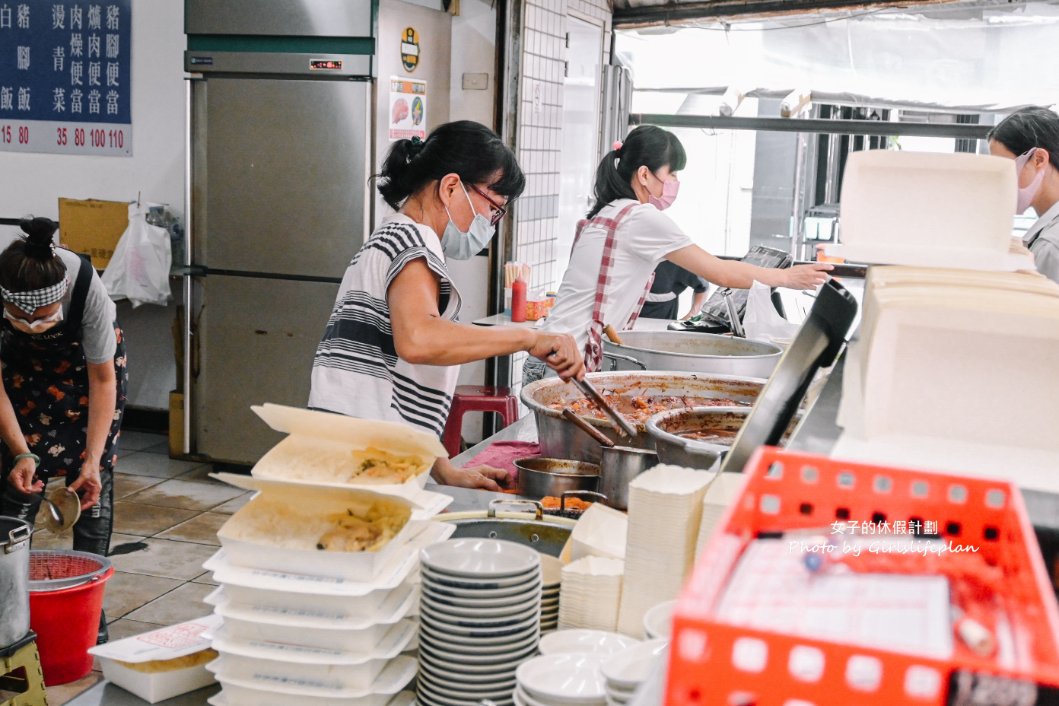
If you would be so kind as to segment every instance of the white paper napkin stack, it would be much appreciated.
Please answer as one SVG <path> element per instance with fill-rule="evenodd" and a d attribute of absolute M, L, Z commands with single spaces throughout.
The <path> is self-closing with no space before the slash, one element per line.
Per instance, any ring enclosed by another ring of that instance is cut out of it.
<path fill-rule="evenodd" d="M 699 557 L 729 507 L 735 502 L 745 477 L 742 473 L 720 473 L 709 487 L 703 499 L 702 512 L 696 544 L 695 557 Z"/>
<path fill-rule="evenodd" d="M 676 598 L 693 563 L 703 507 L 703 499 L 716 474 L 673 466 L 662 465 L 640 475 L 630 483 L 628 540 L 626 550 L 626 563 L 617 631 L 636 637 L 643 637 L 643 618 L 647 610 L 659 603 Z"/>
<path fill-rule="evenodd" d="M 560 594 L 559 629 L 583 628 L 615 631 L 621 595 L 624 562 L 618 559 L 589 556 L 572 562 L 563 568 Z"/>

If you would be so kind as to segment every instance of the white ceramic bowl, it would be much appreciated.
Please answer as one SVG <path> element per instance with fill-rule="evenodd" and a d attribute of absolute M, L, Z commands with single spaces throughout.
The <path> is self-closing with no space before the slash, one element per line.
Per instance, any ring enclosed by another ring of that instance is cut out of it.
<path fill-rule="evenodd" d="M 540 585 L 540 577 L 538 571 L 534 570 L 511 577 L 488 577 L 454 576 L 440 573 L 423 567 L 420 572 L 422 584 L 440 590 L 451 588 L 498 592 L 507 589 L 525 590 L 535 588 L 535 585 Z"/>
<path fill-rule="evenodd" d="M 430 660 L 436 664 L 447 662 L 453 665 L 460 665 L 455 668 L 460 669 L 465 664 L 475 664 L 491 668 L 496 664 L 502 663 L 512 657 L 534 652 L 537 648 L 538 639 L 534 633 L 518 642 L 498 647 L 490 647 L 488 652 L 484 648 L 453 645 L 441 642 L 436 642 L 428 637 L 420 639 L 419 649 L 423 656 L 429 654 Z"/>
<path fill-rule="evenodd" d="M 657 639 L 644 642 L 616 654 L 607 659 L 602 666 L 602 673 L 607 683 L 612 689 L 625 690 L 637 688 L 639 684 L 647 679 L 653 669 L 663 667 L 658 663 L 664 659 L 669 643 L 669 639 Z"/>
<path fill-rule="evenodd" d="M 551 706 L 551 705 L 538 700 L 529 695 L 527 692 L 518 685 L 512 695 L 516 706 Z"/>
<path fill-rule="evenodd" d="M 478 622 L 496 622 L 508 616 L 520 615 L 532 609 L 536 609 L 539 603 L 536 596 L 523 597 L 517 601 L 501 606 L 475 608 L 448 604 L 441 600 L 430 598 L 424 595 L 421 599 L 421 612 L 427 612 L 436 616 L 449 616 L 460 619 L 458 623 L 468 619 Z"/>
<path fill-rule="evenodd" d="M 500 578 L 519 576 L 536 569 L 540 566 L 540 555 L 537 551 L 516 543 L 502 540 L 475 538 L 465 538 L 438 543 L 424 548 L 419 552 L 423 568 L 455 577 Z"/>
<path fill-rule="evenodd" d="M 518 683 L 527 695 L 534 699 L 552 704 L 583 705 L 601 703 L 605 700 L 605 681 L 600 671 L 601 659 L 599 655 L 580 653 L 564 653 L 537 657 L 521 664 L 516 672 Z"/>
<path fill-rule="evenodd" d="M 536 605 L 531 603 L 519 613 L 502 616 L 484 617 L 479 619 L 460 615 L 451 615 L 426 606 L 422 607 L 420 614 L 421 621 L 429 620 L 434 623 L 434 627 L 441 627 L 450 626 L 472 631 L 495 630 L 516 626 L 532 619 L 539 619 L 540 611 Z"/>
<path fill-rule="evenodd" d="M 421 572 L 421 587 L 424 592 L 428 591 L 439 596 L 459 598 L 466 600 L 479 598 L 488 599 L 501 599 L 528 592 L 533 592 L 541 589 L 539 576 L 531 572 L 523 579 L 503 586 L 489 587 L 483 587 L 483 583 L 469 583 L 465 580 L 454 582 L 462 585 L 454 585 L 452 580 L 445 577 L 436 578 L 429 572 Z M 494 579 L 486 579 L 485 582 L 494 582 Z"/>
<path fill-rule="evenodd" d="M 421 595 L 432 600 L 450 606 L 476 609 L 481 608 L 504 607 L 520 602 L 536 593 L 536 588 L 530 583 L 527 587 L 503 596 L 487 597 L 480 595 L 485 592 L 471 592 L 472 595 L 464 596 L 460 595 L 456 596 L 440 592 L 434 586 L 422 586 Z"/>
<path fill-rule="evenodd" d="M 573 653 L 588 653 L 604 655 L 616 654 L 639 644 L 638 640 L 616 633 L 599 630 L 583 629 L 560 630 L 541 639 L 540 650 L 542 655 Z"/>
<path fill-rule="evenodd" d="M 669 638 L 671 633 L 672 625 L 672 614 L 677 602 L 676 600 L 671 600 L 656 605 L 647 611 L 644 616 L 643 621 L 645 633 L 647 639 Z"/>
<path fill-rule="evenodd" d="M 535 625 L 531 624 L 519 631 L 512 634 L 468 638 L 421 622 L 419 626 L 420 637 L 424 636 L 436 646 L 460 653 L 472 651 L 476 654 L 489 654 L 506 650 L 514 646 L 520 646 L 524 643 L 536 637 Z"/>
<path fill-rule="evenodd" d="M 426 625 L 438 633 L 451 635 L 464 638 L 485 638 L 520 635 L 526 630 L 539 622 L 539 615 L 535 610 L 527 614 L 525 618 L 521 618 L 517 621 L 491 627 L 486 627 L 478 625 L 460 625 L 436 619 L 432 616 L 425 614 L 420 615 L 421 625 Z"/>

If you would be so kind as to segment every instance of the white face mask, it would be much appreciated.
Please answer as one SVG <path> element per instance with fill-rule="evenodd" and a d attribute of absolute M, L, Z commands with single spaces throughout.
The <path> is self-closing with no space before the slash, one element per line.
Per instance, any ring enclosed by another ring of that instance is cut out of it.
<path fill-rule="evenodd" d="M 460 231 L 453 221 L 447 207 L 446 212 L 449 216 L 449 221 L 444 231 L 441 242 L 445 255 L 454 259 L 463 260 L 469 259 L 482 250 L 493 236 L 494 228 L 489 219 L 476 210 L 465 187 L 460 183 L 472 211 L 475 215 L 467 232 Z"/>
<path fill-rule="evenodd" d="M 48 317 L 31 321 L 11 315 L 7 309 L 4 310 L 4 317 L 11 322 L 12 326 L 21 332 L 32 335 L 43 333 L 53 328 L 63 320 L 63 312 L 61 306 L 54 314 Z"/>
<path fill-rule="evenodd" d="M 1045 170 L 1041 169 L 1037 171 L 1035 176 L 1027 186 L 1018 188 L 1017 213 L 1022 215 L 1030 206 L 1039 193 L 1045 174 Z M 1034 154 L 1037 148 L 1035 147 L 1016 158 L 1015 162 L 1017 179 L 1020 178 L 1023 169 Z"/>

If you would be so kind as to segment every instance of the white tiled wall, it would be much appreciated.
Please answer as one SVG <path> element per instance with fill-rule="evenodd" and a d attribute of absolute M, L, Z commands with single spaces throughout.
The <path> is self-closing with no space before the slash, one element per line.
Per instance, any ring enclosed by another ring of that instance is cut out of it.
<path fill-rule="evenodd" d="M 556 246 L 558 222 L 560 173 L 563 168 L 561 134 L 563 106 L 563 88 L 567 15 L 572 12 L 603 24 L 605 33 L 602 64 L 609 63 L 612 8 L 609 0 L 526 0 L 523 9 L 518 121 L 516 137 L 516 149 L 519 162 L 527 176 L 527 188 L 515 206 L 515 251 L 511 258 L 532 265 L 531 292 L 557 290 L 562 274 L 556 267 Z M 513 358 L 512 378 L 516 386 L 521 379 L 523 356 Z"/>
<path fill-rule="evenodd" d="M 518 119 L 516 142 L 519 161 L 528 177 L 527 189 L 516 205 L 515 259 L 528 263 L 534 268 L 531 289 L 549 290 L 557 287 L 562 274 L 554 268 L 560 175 L 562 164 L 561 139 L 566 23 L 567 13 L 572 12 L 605 25 L 604 64 L 609 60 L 612 9 L 608 0 L 526 0 L 524 7 Z"/>

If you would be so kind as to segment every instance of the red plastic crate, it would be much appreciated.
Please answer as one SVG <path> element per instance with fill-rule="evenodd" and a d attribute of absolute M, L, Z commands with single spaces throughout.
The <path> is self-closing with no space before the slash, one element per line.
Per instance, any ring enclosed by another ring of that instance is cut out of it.
<path fill-rule="evenodd" d="M 1003 706 L 1056 703 L 1054 687 L 1059 686 L 1059 610 L 1019 491 L 1011 482 L 878 466 L 763 448 L 748 462 L 744 487 L 699 559 L 675 609 L 666 698 L 666 706 L 881 706 L 947 704 Z M 941 538 L 981 548 L 977 554 L 950 554 L 939 557 L 902 557 L 887 568 L 898 573 L 947 573 L 955 594 L 988 597 L 1010 623 L 1015 660 L 1003 666 L 992 656 L 981 656 L 954 638 L 952 658 L 943 660 L 728 624 L 717 617 L 717 607 L 744 550 L 758 535 L 829 527 L 835 520 L 870 522 L 936 521 Z M 820 666 L 810 673 L 792 668 L 807 661 Z M 846 675 L 876 674 L 877 678 L 852 682 Z M 735 653 L 754 656 L 736 667 Z"/>

